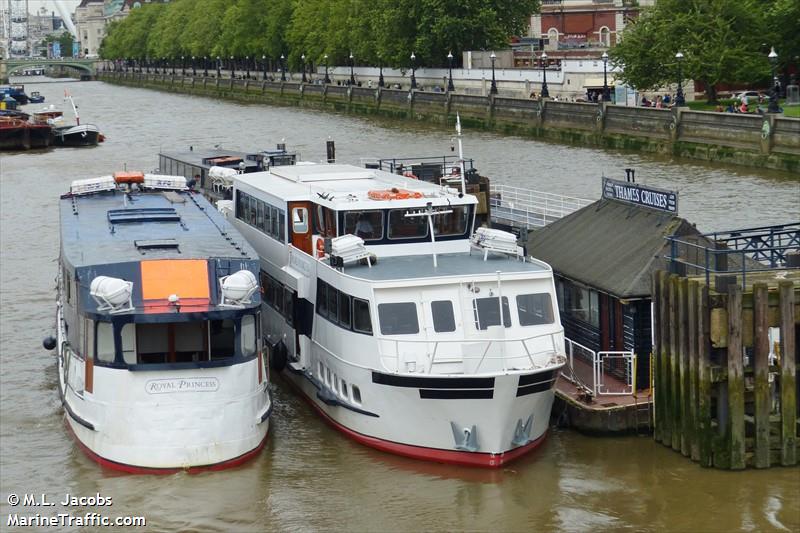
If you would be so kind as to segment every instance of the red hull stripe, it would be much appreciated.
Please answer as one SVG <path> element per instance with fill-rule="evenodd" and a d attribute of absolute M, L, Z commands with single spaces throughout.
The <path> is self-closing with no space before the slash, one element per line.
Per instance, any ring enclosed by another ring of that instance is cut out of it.
<path fill-rule="evenodd" d="M 132 474 L 143 475 L 167 475 L 182 472 L 193 474 L 210 471 L 217 471 L 235 467 L 244 463 L 256 456 L 261 451 L 267 441 L 268 432 L 256 448 L 237 457 L 222 462 L 209 465 L 195 466 L 187 468 L 156 468 L 136 466 L 117 462 L 107 459 L 97 454 L 87 447 L 75 434 L 67 421 L 67 426 L 79 446 L 88 457 L 98 463 L 101 467 Z"/>
<path fill-rule="evenodd" d="M 467 466 L 494 468 L 500 467 L 538 447 L 545 439 L 546 433 L 537 439 L 525 445 L 506 452 L 496 454 L 437 449 L 398 443 L 373 437 L 356 432 L 338 423 L 326 413 L 294 383 L 289 379 L 283 379 L 299 392 L 302 397 L 333 427 L 357 442 L 382 451 L 416 459 L 431 461 L 442 463 Z"/>

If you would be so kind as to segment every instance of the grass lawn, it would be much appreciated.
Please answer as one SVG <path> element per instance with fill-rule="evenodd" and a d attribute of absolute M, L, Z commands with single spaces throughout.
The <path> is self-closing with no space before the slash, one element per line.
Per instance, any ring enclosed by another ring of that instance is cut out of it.
<path fill-rule="evenodd" d="M 702 111 L 714 111 L 717 106 L 707 104 L 705 100 L 699 100 L 695 101 L 691 101 L 687 102 L 687 106 L 693 110 Z M 787 117 L 796 118 L 800 118 L 800 106 L 785 106 L 782 100 L 778 103 L 783 109 L 783 115 Z M 730 103 L 737 104 L 731 99 L 720 99 L 720 104 L 724 109 Z M 755 110 L 755 107 L 751 105 L 750 108 Z M 762 106 L 766 106 L 766 104 L 762 104 Z"/>

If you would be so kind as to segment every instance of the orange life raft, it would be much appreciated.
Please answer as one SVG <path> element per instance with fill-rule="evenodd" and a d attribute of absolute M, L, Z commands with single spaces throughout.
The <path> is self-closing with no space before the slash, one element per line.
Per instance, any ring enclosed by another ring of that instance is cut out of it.
<path fill-rule="evenodd" d="M 419 192 L 396 188 L 385 190 L 372 190 L 368 192 L 368 197 L 373 200 L 390 200 L 413 199 L 418 199 L 423 197 L 423 194 Z"/>

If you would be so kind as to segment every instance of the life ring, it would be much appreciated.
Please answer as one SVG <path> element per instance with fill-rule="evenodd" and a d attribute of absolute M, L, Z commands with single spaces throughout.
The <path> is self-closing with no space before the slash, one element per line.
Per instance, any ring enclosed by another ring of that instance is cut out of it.
<path fill-rule="evenodd" d="M 325 248 L 324 239 L 320 238 L 317 240 L 316 247 L 316 254 L 317 258 L 323 258 L 325 255 Z"/>
<path fill-rule="evenodd" d="M 404 171 L 402 175 L 405 177 L 411 178 L 414 179 L 420 179 L 410 171 Z"/>

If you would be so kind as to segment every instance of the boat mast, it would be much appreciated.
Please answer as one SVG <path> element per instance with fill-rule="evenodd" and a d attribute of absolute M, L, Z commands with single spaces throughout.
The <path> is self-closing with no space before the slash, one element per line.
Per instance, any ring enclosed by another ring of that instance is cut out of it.
<path fill-rule="evenodd" d="M 71 95 L 65 90 L 65 99 L 69 99 L 70 102 L 75 116 L 77 126 L 78 125 L 80 125 L 80 119 L 78 113 L 77 108 Z"/>
<path fill-rule="evenodd" d="M 460 176 L 461 186 L 461 192 L 462 196 L 466 194 L 465 183 L 465 168 L 461 135 L 461 128 L 460 117 L 457 112 L 456 128 L 458 143 L 460 164 L 461 168 Z"/>

